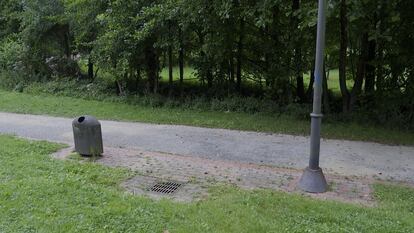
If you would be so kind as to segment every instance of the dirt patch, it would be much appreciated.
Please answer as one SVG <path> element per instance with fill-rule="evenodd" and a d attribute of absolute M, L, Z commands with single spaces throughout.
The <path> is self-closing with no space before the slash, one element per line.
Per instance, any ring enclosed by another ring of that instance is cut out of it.
<path fill-rule="evenodd" d="M 372 192 L 371 185 L 374 181 L 366 178 L 352 177 L 346 177 L 338 175 L 327 174 L 326 176 L 329 183 L 329 188 L 328 192 L 321 194 L 308 194 L 296 189 L 296 185 L 303 171 L 295 169 L 281 168 L 269 166 L 222 160 L 213 160 L 195 157 L 170 154 L 118 148 L 105 148 L 105 152 L 103 156 L 96 160 L 97 163 L 112 167 L 122 167 L 135 171 L 138 175 L 124 182 L 122 185 L 127 191 L 137 195 L 145 195 L 157 199 L 165 198 L 180 201 L 187 202 L 204 199 L 208 194 L 208 187 L 220 184 L 228 184 L 237 186 L 244 189 L 270 189 L 280 191 L 298 193 L 315 198 L 329 200 L 336 200 L 344 202 L 360 204 L 370 206 L 375 205 L 375 201 L 372 197 Z M 149 187 L 155 183 L 162 181 L 177 181 L 184 184 L 176 193 L 170 195 L 159 194 L 149 191 Z M 67 148 L 54 154 L 54 158 L 63 159 L 72 154 L 73 148 Z"/>
<path fill-rule="evenodd" d="M 73 152 L 74 154 L 74 148 L 72 147 L 67 147 L 65 148 L 60 150 L 52 154 L 52 157 L 56 159 L 62 160 L 67 159 Z"/>

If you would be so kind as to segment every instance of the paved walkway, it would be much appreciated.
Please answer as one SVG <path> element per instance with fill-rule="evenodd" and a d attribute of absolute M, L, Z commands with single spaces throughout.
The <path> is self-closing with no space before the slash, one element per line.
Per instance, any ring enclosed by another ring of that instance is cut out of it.
<path fill-rule="evenodd" d="M 135 149 L 146 151 L 169 153 L 216 160 L 226 160 L 247 163 L 272 165 L 272 166 L 302 169 L 307 165 L 309 146 L 309 141 L 307 137 L 260 133 L 218 129 L 210 129 L 184 126 L 162 125 L 108 121 L 101 121 L 103 130 L 105 146 Z M 321 147 L 321 165 L 327 172 L 350 176 L 351 175 L 378 177 L 384 179 L 390 179 L 414 183 L 414 147 L 396 146 L 391 146 L 372 143 L 335 140 L 323 140 Z M 27 115 L 7 113 L 0 113 L 0 133 L 7 133 L 29 138 L 61 142 L 71 144 L 73 140 L 71 125 L 72 119 L 45 116 Z"/>

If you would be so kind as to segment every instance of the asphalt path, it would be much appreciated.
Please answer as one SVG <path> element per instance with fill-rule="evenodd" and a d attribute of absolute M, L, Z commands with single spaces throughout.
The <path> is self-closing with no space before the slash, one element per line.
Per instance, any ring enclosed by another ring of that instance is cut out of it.
<path fill-rule="evenodd" d="M 309 146 L 309 137 L 230 130 L 173 125 L 163 125 L 140 123 L 108 121 L 101 121 L 103 134 L 104 146 L 117 147 L 200 157 L 209 159 L 234 161 L 300 169 L 305 168 L 308 162 Z M 403 181 L 414 183 L 414 147 L 400 146 L 392 146 L 375 143 L 339 140 L 321 140 L 321 167 L 327 172 L 350 176 L 352 175 L 373 177 Z M 72 119 L 57 117 L 4 113 L 0 113 L 0 133 L 11 134 L 27 138 L 73 144 Z"/>

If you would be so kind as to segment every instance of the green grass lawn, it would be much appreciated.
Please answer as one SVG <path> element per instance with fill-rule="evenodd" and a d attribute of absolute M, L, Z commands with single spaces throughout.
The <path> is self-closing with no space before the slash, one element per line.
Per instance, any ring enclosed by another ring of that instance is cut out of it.
<path fill-rule="evenodd" d="M 329 76 L 327 81 L 327 85 L 329 90 L 336 94 L 340 94 L 339 77 L 339 73 L 338 69 L 334 69 L 329 71 Z M 306 88 L 309 84 L 310 80 L 310 73 L 305 73 L 304 76 L 304 80 L 305 86 Z M 348 89 L 351 89 L 353 87 L 354 83 L 355 82 L 351 79 L 349 80 L 347 80 L 347 85 Z"/>
<path fill-rule="evenodd" d="M 43 114 L 55 116 L 75 117 L 81 115 L 88 114 L 93 115 L 101 119 L 144 122 L 153 123 L 176 124 L 231 129 L 303 135 L 309 135 L 309 120 L 303 120 L 285 115 L 253 114 L 233 112 L 221 112 L 188 110 L 180 108 L 157 108 L 104 101 L 99 101 L 79 99 L 68 97 L 45 95 L 35 95 L 5 91 L 0 91 L 0 111 L 20 113 Z M 322 133 L 323 137 L 327 138 L 357 140 L 370 141 L 393 144 L 414 145 L 414 134 L 411 132 L 406 132 L 365 125 L 338 123 L 324 123 Z"/>
<path fill-rule="evenodd" d="M 187 82 L 191 81 L 198 82 L 198 80 L 194 80 L 196 77 L 195 73 L 196 71 L 191 67 L 188 66 L 184 67 L 184 81 Z M 168 81 L 169 79 L 169 71 L 168 66 L 167 68 L 163 68 L 160 74 L 161 79 L 164 81 Z M 174 67 L 173 70 L 173 80 L 175 81 L 179 80 L 179 67 Z"/>
<path fill-rule="evenodd" d="M 134 196 L 125 193 L 118 184 L 132 175 L 128 170 L 107 168 L 90 162 L 68 161 L 54 160 L 48 155 L 63 146 L 45 142 L 30 142 L 9 136 L 0 136 L 0 232 L 163 232 L 167 230 L 172 233 L 177 232 L 250 232 L 414 232 L 414 189 L 405 187 L 395 186 L 375 185 L 375 196 L 378 201 L 378 207 L 371 208 L 329 201 L 315 200 L 298 195 L 288 194 L 267 190 L 245 191 L 225 186 L 213 187 L 210 191 L 210 197 L 206 200 L 193 203 L 176 203 L 166 200 L 156 201 L 143 197 Z"/>
<path fill-rule="evenodd" d="M 334 69 L 329 71 L 328 84 L 328 89 L 332 91 L 333 93 L 340 94 L 339 79 L 339 73 L 338 69 Z M 186 66 L 184 70 L 184 76 L 185 82 L 198 82 L 198 80 L 195 80 L 196 76 L 195 77 L 195 72 L 196 72 L 192 67 Z M 168 67 L 162 69 L 160 75 L 163 81 L 168 81 L 169 74 Z M 173 75 L 174 81 L 175 81 L 179 80 L 179 68 L 174 66 L 173 71 Z M 310 73 L 304 73 L 304 84 L 306 88 L 309 84 L 310 80 Z M 346 81 L 349 89 L 352 88 L 354 81 L 351 79 Z M 253 82 L 250 80 L 245 80 L 245 82 Z"/>

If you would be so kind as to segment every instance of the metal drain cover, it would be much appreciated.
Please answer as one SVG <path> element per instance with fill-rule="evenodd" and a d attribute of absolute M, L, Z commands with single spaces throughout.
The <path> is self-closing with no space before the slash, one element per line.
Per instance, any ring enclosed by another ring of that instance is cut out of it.
<path fill-rule="evenodd" d="M 178 190 L 182 185 L 181 183 L 169 181 L 170 182 L 161 182 L 157 183 L 151 187 L 150 186 L 150 191 L 157 193 L 164 194 L 172 194 Z"/>

